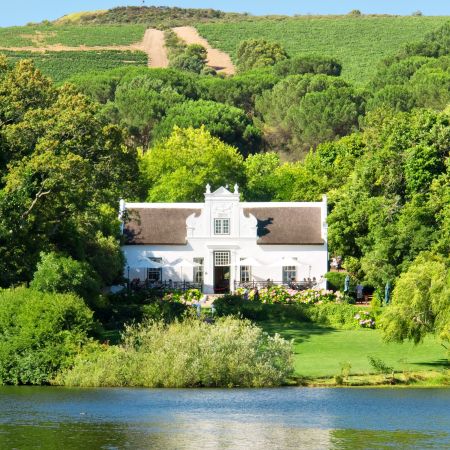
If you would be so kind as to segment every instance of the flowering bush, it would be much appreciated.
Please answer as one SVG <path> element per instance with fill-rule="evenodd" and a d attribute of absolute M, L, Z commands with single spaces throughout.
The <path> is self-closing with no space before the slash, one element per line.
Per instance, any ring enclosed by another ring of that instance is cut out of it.
<path fill-rule="evenodd" d="M 323 289 L 310 289 L 302 291 L 291 289 L 281 285 L 274 285 L 263 288 L 258 291 L 257 289 L 252 289 L 248 290 L 244 288 L 240 288 L 236 290 L 236 294 L 253 301 L 260 301 L 261 303 L 268 304 L 280 303 L 284 304 L 288 303 L 319 304 L 329 302 L 341 303 L 344 299 L 344 295 L 340 291 L 335 292 Z"/>
<path fill-rule="evenodd" d="M 196 301 L 200 300 L 202 295 L 201 291 L 197 289 L 190 289 L 183 292 L 178 290 L 168 292 L 163 295 L 163 300 L 169 302 L 179 302 L 184 303 Z"/>
<path fill-rule="evenodd" d="M 368 311 L 359 311 L 354 317 L 354 318 L 362 328 L 375 328 L 376 324 L 375 319 L 372 314 Z"/>
<path fill-rule="evenodd" d="M 294 295 L 294 299 L 297 303 L 310 304 L 320 304 L 328 302 L 334 302 L 338 303 L 343 301 L 343 294 L 339 291 L 334 292 L 330 290 L 322 289 L 307 289 L 309 290 L 299 291 Z"/>

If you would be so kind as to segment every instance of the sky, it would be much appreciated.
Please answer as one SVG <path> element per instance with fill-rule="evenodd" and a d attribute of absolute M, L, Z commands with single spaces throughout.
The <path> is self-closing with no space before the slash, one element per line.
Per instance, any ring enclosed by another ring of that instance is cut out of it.
<path fill-rule="evenodd" d="M 312 1 L 300 0 L 205 0 L 181 0 L 171 1 L 145 0 L 145 4 L 199 8 L 211 8 L 234 12 L 248 12 L 255 15 L 270 14 L 345 14 L 354 9 L 358 9 L 365 13 L 379 13 L 409 15 L 413 12 L 419 10 L 425 15 L 450 15 L 450 2 L 446 0 L 319 0 Z M 102 9 L 108 9 L 116 6 L 135 5 L 142 5 L 143 0 L 125 0 L 119 1 L 109 0 L 0 0 L 0 26 L 24 25 L 29 22 L 39 22 L 45 19 L 52 20 L 72 12 Z"/>

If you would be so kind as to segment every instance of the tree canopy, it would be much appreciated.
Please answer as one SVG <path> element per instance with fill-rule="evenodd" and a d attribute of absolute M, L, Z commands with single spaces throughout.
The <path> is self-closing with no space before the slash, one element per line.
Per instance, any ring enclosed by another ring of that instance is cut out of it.
<path fill-rule="evenodd" d="M 225 144 L 208 132 L 204 126 L 198 129 L 190 128 L 185 129 L 175 128 L 168 138 L 158 143 L 142 156 L 140 164 L 140 170 L 142 182 L 147 188 L 147 200 L 154 202 L 168 201 L 172 202 L 195 201 L 203 201 L 203 196 L 206 184 L 216 187 L 227 184 L 241 183 L 244 179 L 243 170 L 243 158 L 235 148 Z"/>

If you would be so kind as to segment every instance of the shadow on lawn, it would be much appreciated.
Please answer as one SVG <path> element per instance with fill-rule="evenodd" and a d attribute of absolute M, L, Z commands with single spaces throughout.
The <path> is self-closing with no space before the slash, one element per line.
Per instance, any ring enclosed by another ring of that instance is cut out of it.
<path fill-rule="evenodd" d="M 423 366 L 429 366 L 443 368 L 450 368 L 450 361 L 446 359 L 441 359 L 436 361 L 430 362 L 415 362 L 411 363 L 414 365 Z"/>
<path fill-rule="evenodd" d="M 338 333 L 340 330 L 324 326 L 320 326 L 306 322 L 290 322 L 282 323 L 275 321 L 264 321 L 258 323 L 265 331 L 272 335 L 276 333 L 289 340 L 293 339 L 297 343 L 309 341 L 311 336 L 332 333 Z"/>

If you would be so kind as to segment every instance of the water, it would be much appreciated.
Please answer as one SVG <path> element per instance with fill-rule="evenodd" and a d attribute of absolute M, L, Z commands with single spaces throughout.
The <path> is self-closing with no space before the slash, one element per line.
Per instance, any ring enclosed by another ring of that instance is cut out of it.
<path fill-rule="evenodd" d="M 450 448 L 450 389 L 322 389 L 292 388 L 249 390 L 223 390 L 87 389 L 12 387 L 0 387 L 0 449 L 7 449 L 193 449 L 237 448 L 278 449 L 319 449 Z"/>

